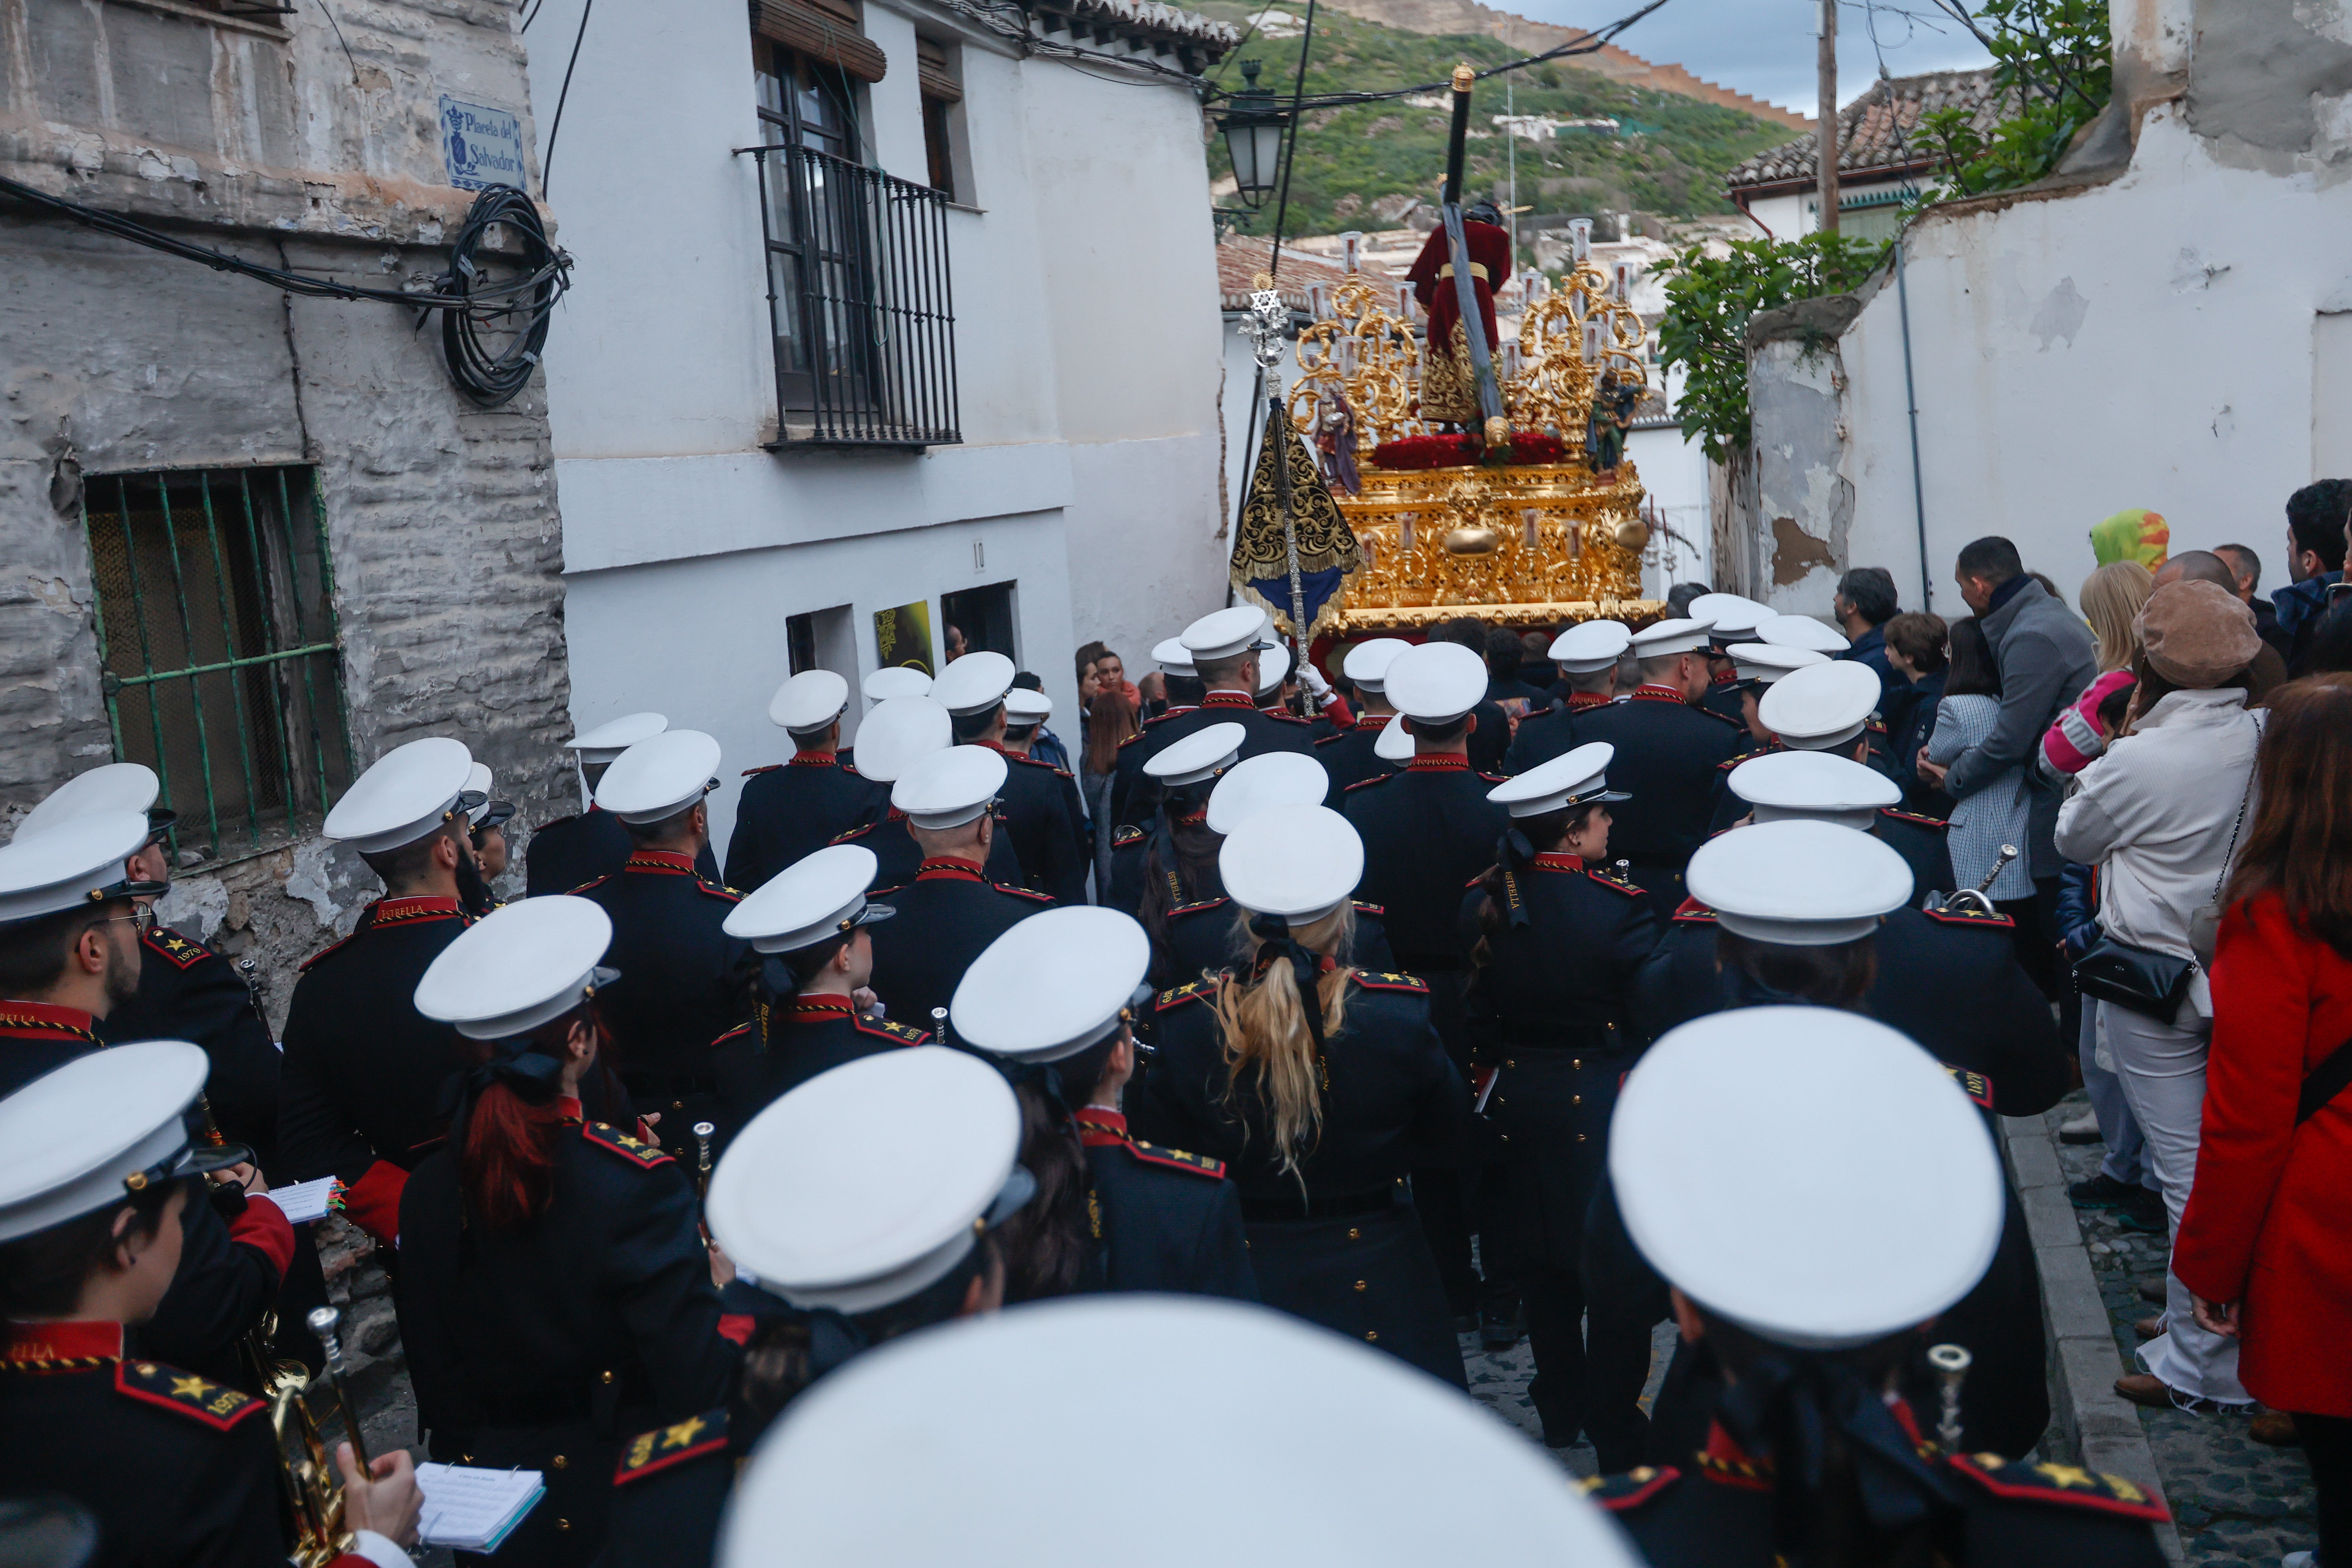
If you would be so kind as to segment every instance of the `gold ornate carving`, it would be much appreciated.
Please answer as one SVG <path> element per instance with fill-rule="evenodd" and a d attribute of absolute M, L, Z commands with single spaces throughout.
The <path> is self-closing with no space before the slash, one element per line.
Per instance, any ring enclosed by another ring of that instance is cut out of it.
<path fill-rule="evenodd" d="M 1501 385 L 1511 429 L 1555 436 L 1568 453 L 1560 463 L 1391 470 L 1369 462 L 1380 443 L 1432 433 L 1417 403 L 1422 353 L 1410 322 L 1389 312 L 1394 292 L 1352 273 L 1331 290 L 1328 314 L 1300 332 L 1289 407 L 1301 428 L 1315 428 L 1318 413 L 1342 396 L 1354 416 L 1362 492 L 1336 498 L 1366 558 L 1318 625 L 1337 635 L 1429 625 L 1465 613 L 1501 625 L 1543 626 L 1597 617 L 1645 621 L 1664 608 L 1641 597 L 1641 555 L 1650 531 L 1641 517 L 1643 489 L 1631 460 L 1596 475 L 1583 459 L 1592 402 L 1601 374 L 1613 370 L 1622 387 L 1645 388 L 1644 330 L 1637 313 L 1617 298 L 1614 279 L 1587 261 L 1522 313 L 1516 371 Z"/>

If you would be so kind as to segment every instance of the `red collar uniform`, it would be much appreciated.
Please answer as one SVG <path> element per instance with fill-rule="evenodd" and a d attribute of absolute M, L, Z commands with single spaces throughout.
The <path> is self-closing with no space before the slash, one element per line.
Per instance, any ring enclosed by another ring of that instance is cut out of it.
<path fill-rule="evenodd" d="M 1092 1237 L 1099 1244 L 1104 1281 L 1108 1289 L 1192 1293 L 1255 1302 L 1259 1300 L 1236 1189 L 1224 1176 L 1223 1162 L 1133 1138 L 1123 1112 L 1090 1104 L 1076 1113 L 1091 1181 L 1088 1209 Z"/>
<path fill-rule="evenodd" d="M 888 786 L 866 778 L 832 752 L 798 752 L 785 763 L 746 771 L 724 863 L 724 885 L 746 891 L 757 889 L 778 872 L 848 831 L 879 818 L 887 810 Z"/>

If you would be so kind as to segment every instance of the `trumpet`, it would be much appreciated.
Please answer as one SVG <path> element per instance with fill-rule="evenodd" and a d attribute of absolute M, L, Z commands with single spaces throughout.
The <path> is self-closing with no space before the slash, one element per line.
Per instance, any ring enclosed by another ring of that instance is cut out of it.
<path fill-rule="evenodd" d="M 1939 1440 L 1947 1452 L 1957 1453 L 1960 1448 L 1962 1435 L 1959 1404 L 1962 1385 L 1972 1363 L 1972 1353 L 1958 1343 L 1946 1342 L 1931 1347 L 1927 1353 L 1929 1363 L 1937 1373 L 1941 1396 L 1941 1412 L 1937 1426 Z"/>
<path fill-rule="evenodd" d="M 1930 895 L 1930 906 L 1950 912 L 1960 912 L 1991 917 L 1996 911 L 1990 897 L 1990 889 L 2011 862 L 2021 853 L 2015 845 L 2003 844 L 1994 864 L 1976 888 L 1958 890 L 1944 896 L 1939 904 L 1934 903 L 1934 895 Z"/>
<path fill-rule="evenodd" d="M 691 1130 L 698 1145 L 698 1163 L 696 1184 L 698 1194 L 706 1198 L 712 1168 L 711 1142 L 716 1131 L 715 1123 L 708 1121 L 695 1122 Z"/>

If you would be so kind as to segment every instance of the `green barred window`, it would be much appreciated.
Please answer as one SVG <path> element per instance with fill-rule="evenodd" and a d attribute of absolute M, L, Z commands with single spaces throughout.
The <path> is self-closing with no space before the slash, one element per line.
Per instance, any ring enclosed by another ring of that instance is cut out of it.
<path fill-rule="evenodd" d="M 101 681 L 117 759 L 145 763 L 160 774 L 163 804 L 179 813 L 175 848 L 217 863 L 278 848 L 315 826 L 351 780 L 351 762 L 324 523 L 311 468 L 276 467 L 100 475 L 84 479 L 83 517 L 92 555 Z"/>

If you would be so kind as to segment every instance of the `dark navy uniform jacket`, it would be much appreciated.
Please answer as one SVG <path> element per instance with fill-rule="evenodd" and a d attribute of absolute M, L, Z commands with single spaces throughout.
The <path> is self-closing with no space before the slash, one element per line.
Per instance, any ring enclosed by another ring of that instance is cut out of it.
<path fill-rule="evenodd" d="M 1945 1455 L 1934 1443 L 1921 1440 L 1921 1455 L 1953 1500 L 1922 1527 L 1926 1543 L 1916 1561 L 1949 1563 L 1954 1568 L 2155 1568 L 2164 1560 L 2149 1525 L 2169 1517 L 2163 1506 L 2129 1480 L 2063 1464 L 2007 1462 L 1993 1455 Z M 1652 1568 L 1769 1568 L 1784 1560 L 1775 1546 L 1774 1469 L 1769 1461 L 1750 1458 L 1717 1425 L 1706 1448 L 1681 1464 L 1589 1479 L 1583 1489 L 1626 1530 Z M 1896 1418 L 1916 1435 L 1907 1406 L 1896 1406 Z"/>
<path fill-rule="evenodd" d="M 278 1133 L 283 1163 L 298 1182 L 334 1173 L 347 1184 L 346 1216 L 388 1245 L 396 1235 L 400 1184 L 443 1136 L 440 1094 L 446 1080 L 470 1059 L 454 1029 L 417 1014 L 413 994 L 426 968 L 468 923 L 453 898 L 381 899 L 365 909 L 352 934 L 305 961 L 293 992 L 285 1027 Z"/>
<path fill-rule="evenodd" d="M 1154 1005 L 1160 1050 L 1140 1104 L 1129 1111 L 1139 1130 L 1157 1142 L 1178 1145 L 1223 1161 L 1245 1205 L 1298 1207 L 1302 1183 L 1308 1201 L 1364 1196 L 1386 1191 L 1413 1165 L 1454 1157 L 1468 1130 L 1468 1090 L 1431 1026 L 1426 988 L 1410 974 L 1359 973 L 1349 994 L 1343 1028 L 1326 1041 L 1321 1131 L 1299 1159 L 1297 1176 L 1282 1169 L 1263 1105 L 1246 1082 L 1228 1101 L 1228 1069 L 1213 1016 L 1216 981 L 1197 981 L 1161 994 Z"/>
<path fill-rule="evenodd" d="M 746 771 L 725 859 L 725 885 L 748 892 L 758 889 L 780 871 L 851 829 L 878 818 L 887 810 L 888 786 L 865 778 L 830 752 L 803 752 L 788 763 Z"/>
<path fill-rule="evenodd" d="M 576 889 L 612 917 L 613 938 L 603 963 L 621 972 L 619 979 L 599 992 L 599 1005 L 616 1039 L 614 1066 L 641 1110 L 684 1112 L 689 1097 L 713 1093 L 712 1044 L 749 1016 L 742 973 L 748 966 L 749 944 L 724 932 L 723 922 L 741 895 L 698 876 L 693 858 L 677 853 L 639 848 L 616 872 Z M 683 1117 L 672 1115 L 667 1131 L 675 1139 Z"/>
<path fill-rule="evenodd" d="M 296 1237 L 274 1205 L 229 1192 L 206 1192 L 206 1200 L 184 1205 L 182 1261 L 153 1317 L 136 1330 L 136 1348 L 223 1380 L 243 1377 L 236 1342 L 263 1317 L 283 1281 L 293 1254 Z M 103 1047 L 100 1022 L 79 1009 L 12 1000 L 0 1002 L 0 1095 L 5 1095 L 70 1061 Z"/>
<path fill-rule="evenodd" d="M 1278 750 L 1313 755 L 1314 732 L 1307 722 L 1286 715 L 1273 715 L 1257 709 L 1249 696 L 1235 690 L 1210 691 L 1198 708 L 1174 709 L 1147 723 L 1140 732 L 1120 745 L 1110 803 L 1115 825 L 1127 826 L 1144 822 L 1150 813 L 1143 763 L 1172 742 L 1219 722 L 1237 722 L 1246 731 L 1238 751 L 1243 759 Z"/>
<path fill-rule="evenodd" d="M 556 819 L 532 831 L 525 851 L 527 897 L 571 892 L 588 882 L 616 871 L 630 855 L 635 846 L 617 816 L 592 805 L 585 812 Z M 695 868 L 707 881 L 720 882 L 719 864 L 707 841 L 696 855 Z"/>
<path fill-rule="evenodd" d="M 1397 770 L 1403 764 L 1379 758 L 1374 750 L 1379 736 L 1395 720 L 1389 715 L 1367 714 L 1360 716 L 1354 727 L 1316 741 L 1314 755 L 1323 764 L 1331 783 L 1324 804 L 1332 810 L 1341 810 L 1343 795 L 1351 784 Z"/>
<path fill-rule="evenodd" d="M 1417 756 L 1404 770 L 1353 786 L 1347 794 L 1344 814 L 1362 837 L 1365 866 L 1356 896 L 1383 907 L 1389 945 L 1398 963 L 1412 973 L 1458 972 L 1467 964 L 1468 952 L 1459 931 L 1458 919 L 1464 884 L 1495 862 L 1495 846 L 1510 821 L 1506 808 L 1486 799 L 1501 777 L 1472 771 L 1459 755 Z"/>
<path fill-rule="evenodd" d="M 95 1563 L 104 1568 L 241 1568 L 286 1563 L 289 1546 L 280 1521 L 280 1483 L 267 1404 L 174 1365 L 138 1355 L 118 1322 L 77 1321 L 15 1325 L 0 1352 L 0 1468 L 14 1493 L 54 1493 L 89 1509 L 101 1532 Z M 367 1560 L 349 1553 L 334 1556 L 330 1568 L 367 1568 Z"/>
<path fill-rule="evenodd" d="M 109 1045 L 161 1039 L 183 1040 L 201 1046 L 210 1061 L 205 1096 L 224 1137 L 252 1148 L 265 1172 L 276 1170 L 280 1056 L 250 988 L 229 962 L 198 942 L 160 924 L 143 934 L 140 984 L 134 999 L 111 1012 L 100 1029 Z"/>
<path fill-rule="evenodd" d="M 515 1231 L 494 1231 L 467 1211 L 454 1155 L 444 1150 L 418 1167 L 403 1197 L 396 1302 L 418 1413 L 436 1460 L 540 1469 L 549 1491 L 497 1554 L 521 1563 L 577 1560 L 576 1542 L 600 1535 L 622 1437 L 656 1422 L 679 1419 L 723 1400 L 736 1363 L 737 1347 L 719 1332 L 720 1305 L 698 1226 L 698 1202 L 684 1168 L 643 1139 L 602 1122 L 580 1122 L 578 1101 L 557 1101 L 568 1116 L 556 1138 L 552 1196 L 544 1211 Z"/>
<path fill-rule="evenodd" d="M 1684 702 L 1678 691 L 1644 684 L 1625 701 L 1579 715 L 1574 721 L 1575 743 L 1609 742 L 1616 748 L 1609 771 L 1610 786 L 1632 796 L 1612 805 L 1612 853 L 1631 862 L 1633 878 L 1663 904 L 1681 898 L 1681 875 L 1691 855 L 1708 834 L 1717 764 L 1738 753 L 1746 731 L 1718 716 Z"/>
<path fill-rule="evenodd" d="M 1221 1162 L 1135 1139 L 1122 1112 L 1090 1105 L 1075 1112 L 1091 1177 L 1089 1213 L 1105 1255 L 1106 1287 L 1112 1291 L 1158 1291 L 1212 1295 L 1249 1301 L 1258 1300 L 1237 1194 Z"/>
<path fill-rule="evenodd" d="M 841 833 L 832 842 L 862 845 L 877 855 L 877 867 L 872 888 L 897 887 L 911 882 L 919 872 L 924 858 L 921 847 L 908 829 L 905 814 L 889 807 L 879 820 Z M 991 847 L 983 870 L 990 881 L 1015 887 L 1024 886 L 1022 864 L 1014 847 L 1007 816 L 1001 806 L 996 814 Z"/>
<path fill-rule="evenodd" d="M 928 1031 L 896 1020 L 874 1020 L 857 1015 L 850 999 L 835 994 L 779 998 L 761 1007 L 760 1018 L 722 1038 L 716 1052 L 730 1135 L 779 1097 L 824 1070 L 889 1049 L 930 1042 Z"/>
<path fill-rule="evenodd" d="M 1022 920 L 1055 904 L 1045 893 L 989 882 L 975 863 L 952 857 L 922 861 L 914 880 L 901 887 L 876 889 L 869 897 L 896 910 L 895 917 L 867 927 L 874 954 L 871 987 L 885 1006 L 887 1017 L 923 1030 L 932 1027 L 932 1009 L 948 1005 L 965 971 L 995 939 Z"/>
<path fill-rule="evenodd" d="M 992 746 L 1009 764 L 1003 794 L 1003 815 L 1010 828 L 1009 839 L 1024 872 L 1019 883 L 1065 904 L 1083 903 L 1088 862 L 1075 806 L 1075 788 L 1069 774 L 1051 764 L 1000 746 Z"/>
<path fill-rule="evenodd" d="M 1563 706 L 1533 714 L 1522 721 L 1503 762 L 1502 771 L 1510 776 L 1524 773 L 1545 762 L 1567 753 L 1580 742 L 1574 727 L 1579 715 L 1612 706 L 1612 700 L 1588 693 L 1570 693 Z"/>

